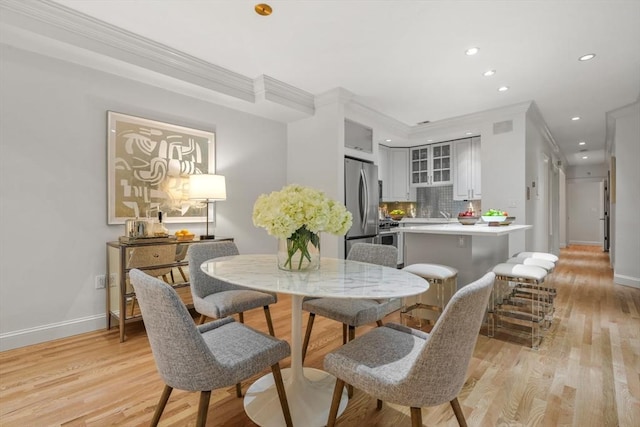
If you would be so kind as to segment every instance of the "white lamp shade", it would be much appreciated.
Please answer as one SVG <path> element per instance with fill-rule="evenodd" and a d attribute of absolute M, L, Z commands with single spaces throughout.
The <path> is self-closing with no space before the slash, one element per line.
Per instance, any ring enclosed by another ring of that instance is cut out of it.
<path fill-rule="evenodd" d="M 207 174 L 194 174 L 189 176 L 189 198 L 191 199 L 216 201 L 217 200 L 226 200 L 226 186 L 225 177 L 221 175 Z"/>

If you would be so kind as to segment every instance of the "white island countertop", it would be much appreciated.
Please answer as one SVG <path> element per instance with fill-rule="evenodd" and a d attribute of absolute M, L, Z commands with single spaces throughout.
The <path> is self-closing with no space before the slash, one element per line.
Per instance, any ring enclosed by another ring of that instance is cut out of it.
<path fill-rule="evenodd" d="M 452 235 L 485 236 L 500 236 L 507 235 L 515 231 L 531 229 L 533 225 L 523 225 L 489 226 L 487 223 L 471 225 L 463 225 L 459 223 L 450 223 L 446 224 L 438 224 L 404 227 L 399 228 L 399 232 L 406 233 L 435 234 Z"/>

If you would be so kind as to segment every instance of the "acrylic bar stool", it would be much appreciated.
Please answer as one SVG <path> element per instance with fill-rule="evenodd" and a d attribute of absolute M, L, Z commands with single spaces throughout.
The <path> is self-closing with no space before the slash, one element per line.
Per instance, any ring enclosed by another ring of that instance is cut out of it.
<path fill-rule="evenodd" d="M 496 278 L 492 296 L 489 303 L 488 336 L 494 336 L 496 324 L 500 328 L 504 322 L 531 328 L 531 345 L 532 349 L 538 349 L 541 339 L 541 324 L 545 321 L 547 306 L 543 302 L 543 294 L 539 289 L 548 273 L 545 269 L 532 265 L 505 263 L 500 263 L 493 268 Z M 525 304 L 518 304 L 509 299 L 512 295 L 514 287 L 523 284 L 531 287 L 531 298 L 527 300 Z"/>
<path fill-rule="evenodd" d="M 514 257 L 505 261 L 508 263 L 530 265 L 540 267 L 546 270 L 548 275 L 554 271 L 555 267 L 555 263 L 541 257 L 537 258 L 531 257 Z M 552 304 L 558 291 L 553 287 L 547 286 L 545 287 L 537 286 L 538 291 L 542 292 L 546 297 L 546 302 Z M 531 287 L 527 284 L 524 284 L 518 287 L 519 290 L 526 293 L 527 289 Z"/>
<path fill-rule="evenodd" d="M 557 263 L 559 259 L 556 255 L 550 253 L 542 252 L 538 252 L 525 251 L 514 254 L 513 257 L 520 258 L 528 258 L 541 259 L 555 263 Z"/>
<path fill-rule="evenodd" d="M 404 267 L 403 270 L 419 276 L 425 279 L 429 282 L 430 288 L 435 288 L 436 304 L 430 304 L 424 301 L 429 293 L 429 291 L 420 295 L 403 299 L 403 307 L 401 311 L 401 322 L 406 325 L 407 318 L 412 317 L 411 312 L 422 309 L 430 310 L 437 313 L 436 318 L 441 314 L 449 300 L 457 290 L 457 279 L 458 271 L 454 268 L 445 265 L 425 263 L 417 263 Z M 422 327 L 422 320 L 431 320 L 418 317 L 419 320 L 418 327 Z"/>

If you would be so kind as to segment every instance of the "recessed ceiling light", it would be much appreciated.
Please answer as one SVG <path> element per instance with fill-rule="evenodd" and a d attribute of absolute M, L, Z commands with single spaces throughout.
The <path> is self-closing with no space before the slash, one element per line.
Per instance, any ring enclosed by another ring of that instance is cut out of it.
<path fill-rule="evenodd" d="M 496 70 L 488 70 L 483 73 L 483 76 L 487 77 L 492 76 L 496 73 Z"/>
<path fill-rule="evenodd" d="M 465 52 L 466 55 L 470 56 L 475 55 L 479 52 L 479 48 L 477 47 L 474 47 L 467 49 Z"/>
<path fill-rule="evenodd" d="M 502 86 L 497 89 L 500 92 L 504 92 L 509 90 L 509 87 L 507 86 Z"/>
<path fill-rule="evenodd" d="M 263 16 L 267 16 L 271 14 L 272 12 L 272 8 L 271 6 L 267 4 L 262 3 L 260 4 L 256 4 L 254 7 L 255 12 L 260 15 Z"/>
<path fill-rule="evenodd" d="M 433 142 L 433 139 L 428 139 L 427 142 Z"/>
<path fill-rule="evenodd" d="M 469 131 L 465 132 L 465 135 L 472 135 L 473 133 Z"/>
<path fill-rule="evenodd" d="M 573 121 L 577 121 L 581 119 L 581 117 L 579 116 L 575 116 L 570 119 Z"/>
<path fill-rule="evenodd" d="M 582 156 L 582 159 L 588 159 L 588 156 Z"/>
<path fill-rule="evenodd" d="M 393 140 L 389 139 L 384 140 L 387 142 L 391 142 Z"/>
<path fill-rule="evenodd" d="M 596 55 L 592 53 L 584 55 L 580 57 L 579 56 L 579 61 L 587 61 L 593 59 Z"/>
<path fill-rule="evenodd" d="M 584 141 L 580 141 L 579 144 L 580 145 L 582 146 L 586 144 L 586 142 Z"/>

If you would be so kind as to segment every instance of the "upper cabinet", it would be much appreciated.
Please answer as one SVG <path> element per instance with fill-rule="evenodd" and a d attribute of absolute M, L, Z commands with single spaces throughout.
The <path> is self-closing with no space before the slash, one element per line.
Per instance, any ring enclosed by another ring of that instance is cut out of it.
<path fill-rule="evenodd" d="M 380 145 L 379 150 L 380 159 L 379 162 L 379 178 L 383 181 L 382 190 L 382 197 L 381 201 L 385 202 L 402 201 L 416 201 L 415 189 L 410 187 L 409 182 L 409 148 L 392 148 Z"/>
<path fill-rule="evenodd" d="M 378 176 L 380 181 L 382 181 L 382 192 L 380 201 L 390 201 L 390 187 L 390 148 L 383 145 L 379 145 L 378 150 L 379 159 L 378 164 Z"/>
<path fill-rule="evenodd" d="M 452 165 L 453 161 L 452 156 L 452 142 L 445 142 L 443 143 L 432 144 L 416 147 L 410 149 L 410 166 L 411 186 L 419 187 L 424 186 L 431 186 L 448 185 L 452 183 Z"/>
<path fill-rule="evenodd" d="M 481 141 L 480 137 L 474 137 L 455 141 L 453 149 L 455 161 L 453 188 L 453 200 L 466 200 L 481 199 Z"/>
<path fill-rule="evenodd" d="M 344 128 L 345 142 L 345 147 L 370 154 L 373 153 L 373 130 L 370 128 L 345 118 Z"/>

